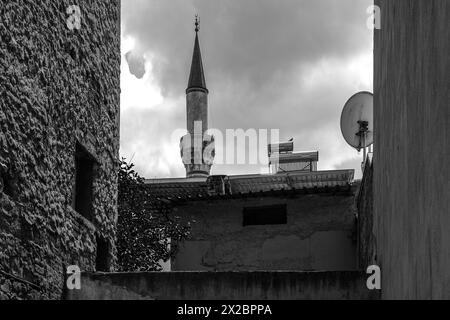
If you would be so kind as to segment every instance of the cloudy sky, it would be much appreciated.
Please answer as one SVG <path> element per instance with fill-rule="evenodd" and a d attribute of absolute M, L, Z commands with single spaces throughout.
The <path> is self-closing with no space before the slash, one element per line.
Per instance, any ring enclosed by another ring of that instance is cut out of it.
<path fill-rule="evenodd" d="M 186 128 L 185 90 L 187 85 L 195 36 L 193 22 L 195 13 L 199 13 L 201 19 L 200 42 L 207 86 L 209 90 L 209 115 L 210 127 L 221 129 L 280 129 L 280 140 L 295 139 L 295 151 L 316 150 L 320 152 L 319 170 L 354 168 L 357 178 L 361 176 L 360 164 L 362 156 L 344 142 L 339 127 L 341 110 L 347 99 L 359 90 L 372 91 L 372 31 L 365 26 L 369 16 L 366 11 L 374 0 L 134 0 L 122 0 L 122 7 L 121 144 L 121 155 L 134 163 L 139 173 L 146 178 L 182 177 L 186 174 L 179 154 L 179 130 Z M 264 172 L 264 167 L 251 165 L 215 165 L 212 174 L 239 174 Z"/>

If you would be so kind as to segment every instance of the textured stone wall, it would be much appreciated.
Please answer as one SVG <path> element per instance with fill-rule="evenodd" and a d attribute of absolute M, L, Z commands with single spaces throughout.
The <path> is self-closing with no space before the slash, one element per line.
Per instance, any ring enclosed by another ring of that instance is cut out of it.
<path fill-rule="evenodd" d="M 376 264 L 376 241 L 374 233 L 373 199 L 373 162 L 368 158 L 365 164 L 363 178 L 360 184 L 356 201 L 358 213 L 357 225 L 358 243 L 357 247 L 358 253 L 358 265 L 361 270 L 366 270 L 368 266 Z"/>
<path fill-rule="evenodd" d="M 375 132 L 374 175 L 374 223 L 378 254 L 382 275 L 382 296 L 388 299 L 450 299 L 450 180 L 450 105 L 450 0 L 376 0 L 375 4 L 381 7 L 381 29 L 375 31 L 374 54 L 374 110 Z"/>
<path fill-rule="evenodd" d="M 161 273 L 155 272 L 135 273 L 97 274 L 82 274 L 81 290 L 68 291 L 67 300 L 133 300 L 138 299 L 155 300 L 280 300 L 328 299 L 339 300 L 374 300 L 379 298 L 379 290 L 368 290 L 366 284 L 367 274 L 356 271 L 348 271 L 328 272 L 177 272 Z"/>
<path fill-rule="evenodd" d="M 238 199 L 199 201 L 190 201 L 174 207 L 173 214 L 191 222 L 192 227 L 189 239 L 182 243 L 176 256 L 172 262 L 172 270 L 182 271 L 193 270 L 206 270 L 210 271 L 223 270 L 356 270 L 356 260 L 355 211 L 353 192 L 342 194 L 319 194 L 280 196 L 260 196 Z M 287 204 L 287 224 L 273 225 L 257 225 L 243 226 L 243 207 L 271 206 L 269 205 Z"/>
<path fill-rule="evenodd" d="M 4 172 L 2 185 L 9 185 L 0 195 L 0 299 L 23 298 L 49 299 L 61 297 L 63 286 L 63 271 L 66 265 L 79 265 L 82 270 L 94 270 L 96 253 L 96 232 L 107 239 L 111 247 L 110 257 L 112 267 L 115 262 L 114 238 L 115 234 L 117 183 L 117 165 L 119 145 L 120 47 L 120 0 L 13 0 L 0 2 L 0 162 Z M 94 217 L 91 223 L 72 210 L 75 179 L 75 146 L 77 139 L 99 162 L 94 181 Z M 79 5 L 81 12 L 81 29 L 70 30 L 66 24 L 68 6 Z M 39 290 L 14 279 L 10 275 L 23 279 L 39 286 Z"/>

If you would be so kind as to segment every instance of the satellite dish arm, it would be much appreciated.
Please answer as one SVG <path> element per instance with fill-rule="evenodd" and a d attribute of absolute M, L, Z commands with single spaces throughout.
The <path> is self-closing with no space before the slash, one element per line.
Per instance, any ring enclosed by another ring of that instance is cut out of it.
<path fill-rule="evenodd" d="M 366 158 L 366 137 L 368 130 L 368 121 L 358 121 L 359 126 L 359 130 L 357 134 L 355 135 L 359 136 L 360 140 L 358 149 L 358 153 L 361 149 L 362 147 L 363 151 L 363 163 L 365 162 Z"/>

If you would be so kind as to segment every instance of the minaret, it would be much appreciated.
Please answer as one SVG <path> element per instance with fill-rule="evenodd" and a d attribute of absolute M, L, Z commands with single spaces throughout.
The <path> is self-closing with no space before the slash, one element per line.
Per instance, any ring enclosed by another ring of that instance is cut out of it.
<path fill-rule="evenodd" d="M 209 176 L 214 157 L 214 138 L 204 133 L 208 130 L 208 96 L 209 92 L 206 86 L 198 35 L 199 29 L 199 19 L 196 15 L 195 24 L 195 39 L 193 55 L 188 85 L 186 92 L 187 132 L 189 133 L 181 139 L 181 156 L 186 169 L 186 175 L 188 178 L 193 177 L 207 177 Z"/>

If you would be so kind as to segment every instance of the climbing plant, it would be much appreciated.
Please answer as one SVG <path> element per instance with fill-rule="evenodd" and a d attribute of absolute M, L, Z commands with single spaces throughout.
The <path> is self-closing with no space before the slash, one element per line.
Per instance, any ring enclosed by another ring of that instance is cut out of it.
<path fill-rule="evenodd" d="M 151 195 L 149 189 L 145 187 L 144 180 L 134 169 L 134 165 L 122 158 L 119 173 L 118 215 L 117 238 L 118 262 L 120 271 L 162 271 L 161 261 L 167 261 L 176 253 L 177 245 L 189 235 L 190 228 L 189 223 L 183 224 L 178 217 L 173 215 L 170 203 L 157 200 Z"/>

